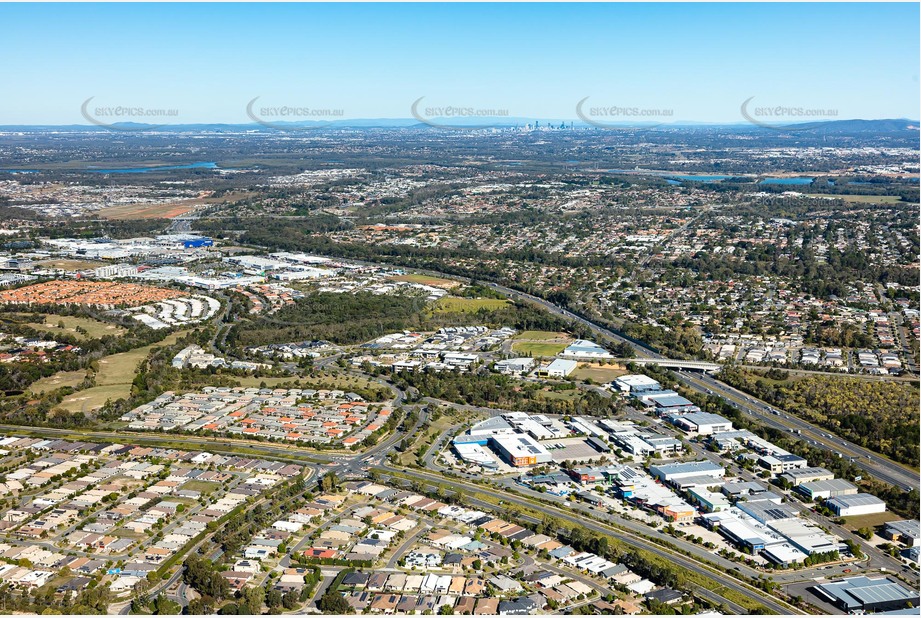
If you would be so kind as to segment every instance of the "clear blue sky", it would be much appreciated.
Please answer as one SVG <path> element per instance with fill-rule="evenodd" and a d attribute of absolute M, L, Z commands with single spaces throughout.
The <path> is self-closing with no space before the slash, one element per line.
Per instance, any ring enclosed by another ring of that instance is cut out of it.
<path fill-rule="evenodd" d="M 408 118 L 411 102 L 425 95 L 427 104 L 507 109 L 510 115 L 541 118 L 575 118 L 575 104 L 588 95 L 592 104 L 671 109 L 674 120 L 740 122 L 740 103 L 753 95 L 757 104 L 835 109 L 840 118 L 919 117 L 919 4 L 441 4 L 0 4 L 0 85 L 0 124 L 85 123 L 79 112 L 82 102 L 93 95 L 95 104 L 179 109 L 175 122 L 246 122 L 245 105 L 258 95 L 262 104 L 342 109 L 346 118 Z"/>

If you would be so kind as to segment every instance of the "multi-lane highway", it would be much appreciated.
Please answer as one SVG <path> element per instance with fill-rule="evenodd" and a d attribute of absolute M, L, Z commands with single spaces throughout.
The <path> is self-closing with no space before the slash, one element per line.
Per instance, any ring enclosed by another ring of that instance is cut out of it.
<path fill-rule="evenodd" d="M 806 421 L 785 413 L 758 399 L 749 396 L 709 376 L 691 375 L 685 372 L 677 374 L 682 382 L 695 391 L 705 394 L 715 393 L 727 399 L 744 413 L 757 419 L 764 424 L 783 430 L 800 430 L 795 434 L 819 448 L 854 458 L 856 464 L 877 478 L 905 490 L 918 489 L 921 483 L 918 471 L 900 464 L 853 443 L 828 433 Z M 668 358 L 643 343 L 626 338 L 607 327 L 585 318 L 542 298 L 497 283 L 479 280 L 479 282 L 512 299 L 525 301 L 538 306 L 552 314 L 572 321 L 590 330 L 602 340 L 631 346 L 638 358 L 666 360 Z M 351 260 L 363 264 L 392 267 L 434 276 L 469 282 L 469 278 L 429 269 L 417 269 L 377 262 L 365 262 Z"/>
<path fill-rule="evenodd" d="M 784 431 L 790 432 L 816 446 L 825 448 L 851 459 L 861 467 L 869 471 L 877 478 L 906 490 L 917 489 L 919 485 L 918 473 L 868 450 L 820 429 L 794 415 L 785 412 L 723 383 L 706 374 L 692 374 L 688 372 L 679 372 L 679 376 L 685 383 L 701 392 L 712 392 L 722 397 L 739 410 L 758 419 L 763 424 Z"/>
<path fill-rule="evenodd" d="M 860 446 L 828 433 L 801 419 L 773 407 L 765 402 L 743 393 L 705 374 L 692 374 L 685 372 L 676 374 L 687 386 L 701 393 L 708 394 L 714 393 L 725 398 L 743 412 L 757 419 L 764 424 L 786 431 L 800 431 L 796 435 L 818 447 L 853 458 L 859 465 L 877 478 L 906 490 L 919 488 L 919 473 Z M 627 339 L 605 327 L 573 313 L 541 298 L 489 282 L 490 287 L 514 299 L 524 300 L 540 306 L 551 313 L 571 320 L 589 329 L 601 338 L 621 344 L 626 343 L 632 347 L 638 357 L 656 359 L 667 358 L 648 347 Z"/>

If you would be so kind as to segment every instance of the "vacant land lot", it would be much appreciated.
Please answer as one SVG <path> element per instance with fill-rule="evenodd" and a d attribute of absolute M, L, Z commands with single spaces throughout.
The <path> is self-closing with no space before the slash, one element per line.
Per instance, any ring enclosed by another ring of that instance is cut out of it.
<path fill-rule="evenodd" d="M 19 304 L 78 304 L 110 307 L 139 305 L 188 295 L 184 292 L 163 288 L 123 283 L 79 280 L 52 280 L 0 292 L 0 302 Z"/>
<path fill-rule="evenodd" d="M 515 340 L 532 341 L 558 341 L 567 343 L 572 341 L 572 339 L 567 333 L 562 332 L 531 330 L 527 330 L 515 336 Z"/>
<path fill-rule="evenodd" d="M 105 262 L 73 259 L 48 259 L 35 262 L 36 267 L 50 269 L 58 269 L 68 271 L 94 269 L 105 265 Z"/>
<path fill-rule="evenodd" d="M 553 356 L 559 353 L 569 345 L 573 340 L 568 334 L 562 332 L 542 331 L 531 330 L 523 332 L 516 336 L 512 344 L 512 351 L 516 353 L 530 355 L 534 357 Z"/>
<path fill-rule="evenodd" d="M 231 202 L 253 196 L 252 192 L 241 191 L 228 193 L 219 197 L 212 197 L 213 193 L 209 191 L 200 192 L 199 197 L 188 199 L 180 199 L 159 204 L 125 204 L 102 209 L 98 211 L 99 216 L 115 220 L 138 219 L 172 218 L 186 214 L 200 207 Z"/>
<path fill-rule="evenodd" d="M 502 299 L 477 298 L 444 297 L 436 301 L 433 309 L 435 313 L 473 313 L 483 309 L 490 311 L 500 309 L 508 305 L 509 301 Z"/>
<path fill-rule="evenodd" d="M 459 286 L 459 282 L 448 279 L 425 275 L 417 274 L 408 274 L 390 277 L 390 280 L 414 283 L 448 289 Z"/>
<path fill-rule="evenodd" d="M 572 379 L 583 380 L 590 379 L 598 383 L 605 383 L 610 382 L 616 378 L 628 373 L 626 369 L 619 365 L 603 365 L 588 363 L 580 363 L 576 370 L 571 375 Z"/>
<path fill-rule="evenodd" d="M 87 372 L 82 370 L 77 371 L 63 372 L 59 372 L 53 375 L 39 380 L 31 384 L 29 388 L 32 393 L 38 394 L 44 392 L 50 392 L 59 388 L 68 387 L 76 388 L 83 380 Z"/>
<path fill-rule="evenodd" d="M 849 516 L 844 519 L 846 528 L 852 531 L 865 527 L 873 528 L 881 525 L 887 522 L 899 520 L 904 518 L 897 514 L 889 511 L 885 512 L 858 516 Z"/>
<path fill-rule="evenodd" d="M 218 483 L 210 481 L 191 480 L 184 483 L 182 489 L 201 492 L 203 494 L 209 494 L 219 487 Z"/>
<path fill-rule="evenodd" d="M 127 204 L 105 208 L 99 211 L 99 215 L 106 218 L 115 220 L 172 218 L 189 213 L 203 202 L 195 199 L 184 201 L 160 204 Z"/>
<path fill-rule="evenodd" d="M 65 332 L 82 340 L 100 338 L 106 335 L 120 335 L 126 331 L 122 328 L 115 325 L 88 318 L 69 316 L 46 315 L 43 323 L 30 322 L 26 324 L 34 329 L 52 333 Z M 77 331 L 77 327 L 81 328 L 86 333 Z M 64 328 L 60 328 L 62 324 Z"/>
<path fill-rule="evenodd" d="M 527 355 L 534 357 L 554 356 L 560 353 L 568 344 L 562 343 L 557 344 L 553 343 L 529 342 L 516 341 L 512 345 L 512 349 L 515 353 Z"/>

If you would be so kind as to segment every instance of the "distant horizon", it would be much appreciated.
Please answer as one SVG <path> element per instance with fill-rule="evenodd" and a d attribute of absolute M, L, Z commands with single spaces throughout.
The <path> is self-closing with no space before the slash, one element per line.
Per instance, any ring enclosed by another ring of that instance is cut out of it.
<path fill-rule="evenodd" d="M 643 129 L 688 127 L 697 126 L 726 127 L 743 127 L 760 128 L 745 120 L 728 122 L 711 121 L 679 120 L 671 122 L 644 124 L 640 123 L 612 122 L 610 126 L 615 127 Z M 343 126 L 353 122 L 377 122 L 408 123 L 401 128 L 421 127 L 440 128 L 410 117 L 362 117 L 360 118 L 345 118 L 327 123 L 316 121 L 278 122 L 278 126 L 308 126 L 312 124 L 328 126 Z M 472 129 L 509 128 L 521 127 L 521 123 L 542 123 L 539 128 L 545 128 L 545 123 L 573 123 L 575 128 L 599 128 L 576 118 L 523 117 L 510 119 L 487 126 L 479 127 L 475 126 L 465 127 L 461 124 L 454 125 L 449 128 L 468 128 Z M 178 123 L 146 123 L 129 121 L 111 124 L 116 127 L 168 127 L 175 128 L 201 126 L 223 126 L 272 128 L 256 122 L 211 122 L 207 121 Z M 919 124 L 917 128 L 921 129 L 921 120 L 907 117 L 898 118 L 845 118 L 830 120 L 820 120 L 793 122 L 786 122 L 782 126 L 816 125 L 851 122 L 903 122 Z M 107 127 L 88 123 L 32 123 L 8 124 L 0 122 L 0 128 L 63 127 L 77 127 L 105 129 Z"/>
<path fill-rule="evenodd" d="M 339 4 L 317 3 L 66 3 L 54 4 L 0 3 L 0 20 L 7 25 L 0 60 L 4 96 L 0 101 L 0 119 L 13 126 L 101 124 L 130 121 L 148 124 L 244 124 L 253 119 L 270 124 L 293 120 L 351 120 L 449 117 L 495 123 L 498 117 L 587 120 L 602 125 L 657 123 L 743 124 L 747 116 L 773 126 L 836 119 L 908 119 L 921 117 L 918 3 L 533 3 L 395 3 Z"/>

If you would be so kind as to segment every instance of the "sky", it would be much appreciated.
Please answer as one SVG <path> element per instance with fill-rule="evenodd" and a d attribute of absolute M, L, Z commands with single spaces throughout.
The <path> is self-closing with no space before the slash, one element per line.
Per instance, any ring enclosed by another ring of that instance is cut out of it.
<path fill-rule="evenodd" d="M 598 118 L 661 117 L 662 121 L 743 122 L 742 103 L 753 97 L 746 111 L 782 108 L 781 116 L 811 115 L 819 119 L 919 118 L 919 7 L 918 3 L 720 4 L 107 4 L 0 4 L 0 92 L 0 124 L 87 124 L 80 106 L 95 118 L 148 122 L 138 110 L 174 110 L 167 123 L 250 122 L 246 106 L 258 96 L 250 111 L 265 119 L 410 118 L 411 104 L 423 97 L 416 113 L 437 117 L 444 106 L 461 109 L 453 114 L 506 114 L 513 117 L 577 119 L 577 104 L 585 99 L 581 112 Z M 286 117 L 277 107 L 299 108 Z"/>

